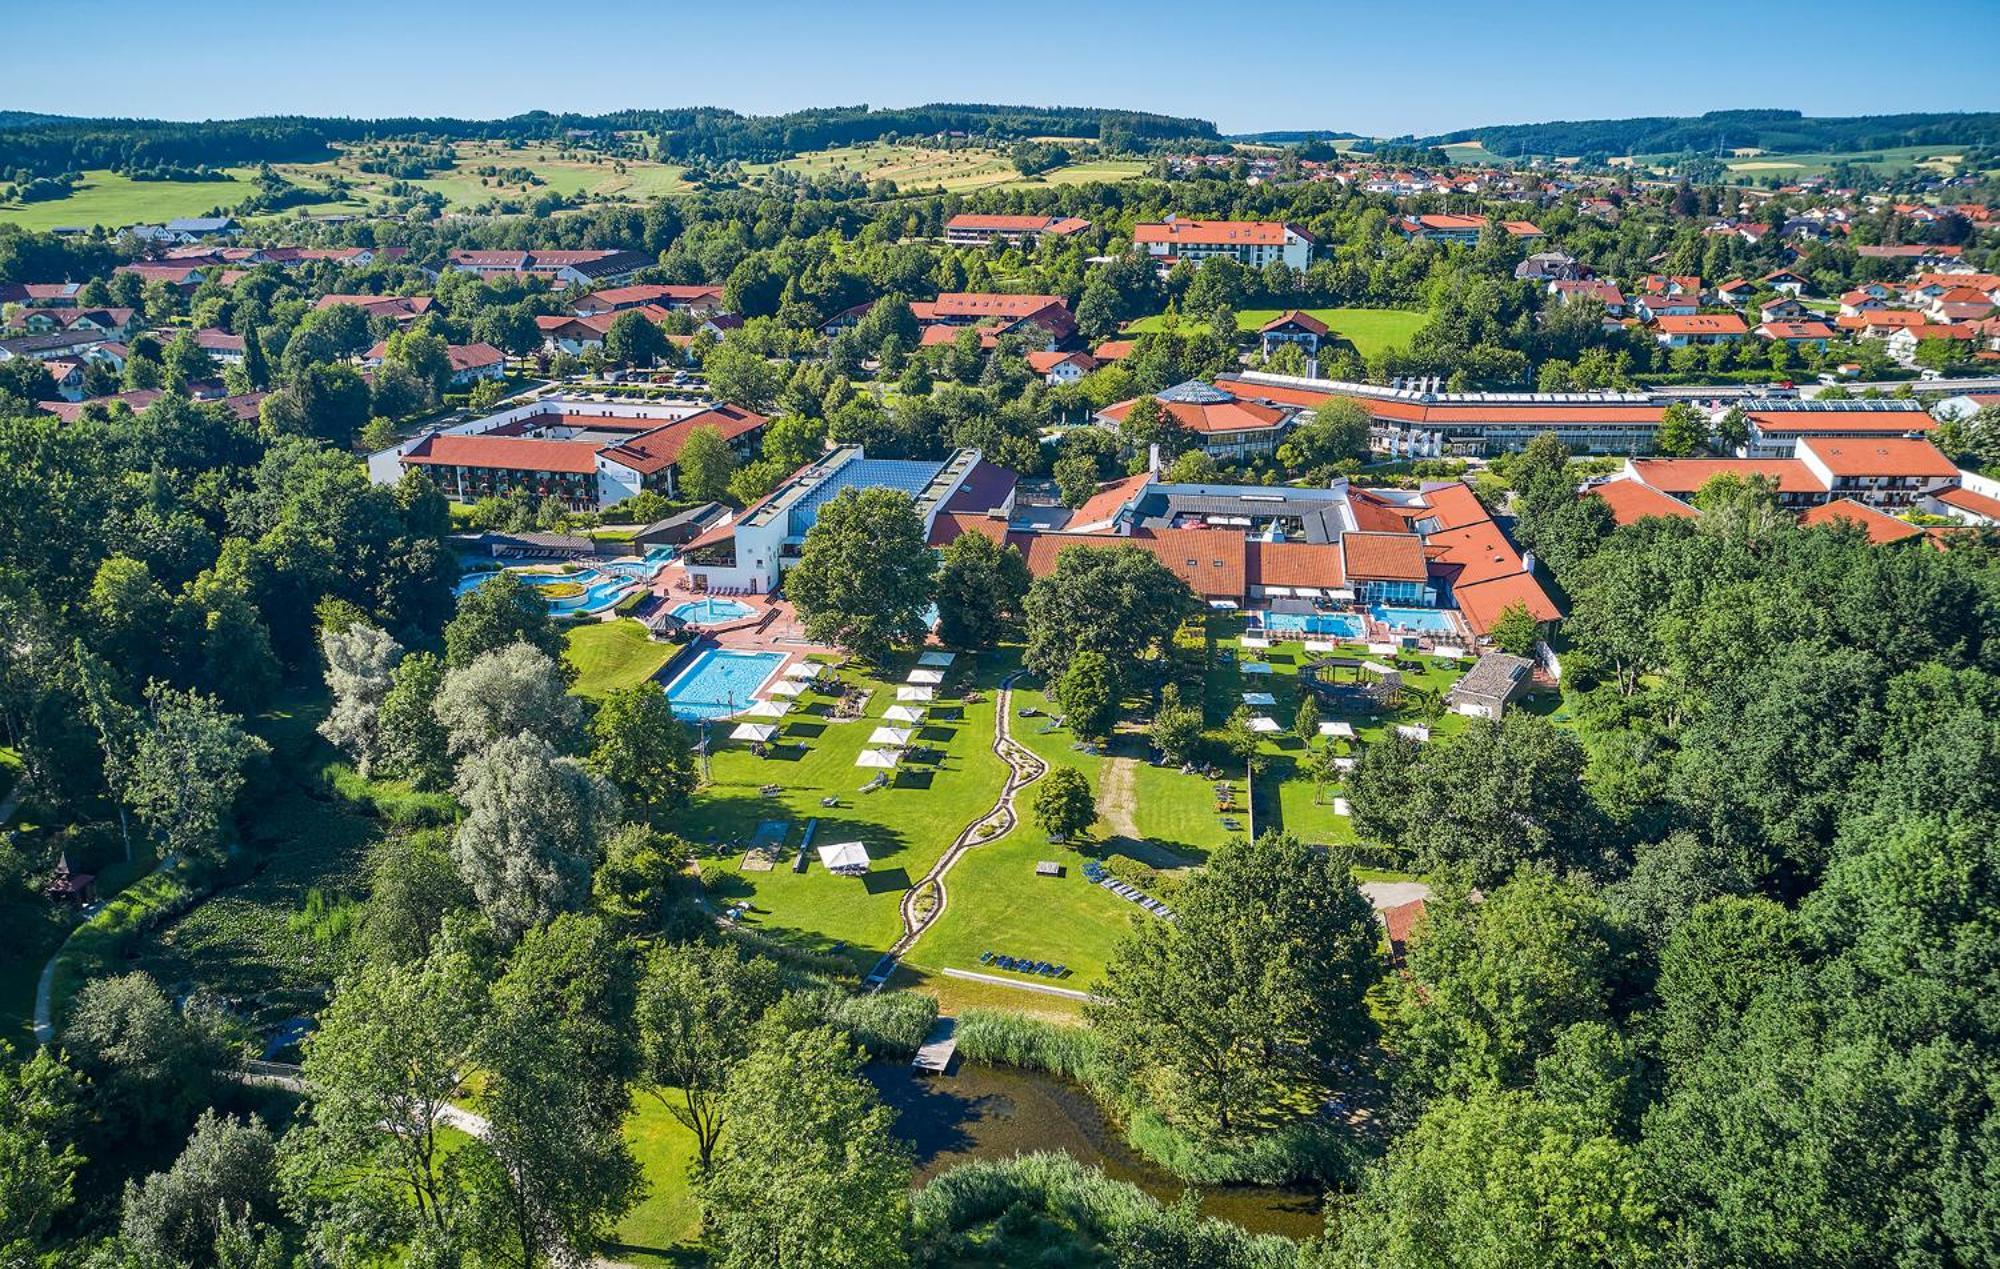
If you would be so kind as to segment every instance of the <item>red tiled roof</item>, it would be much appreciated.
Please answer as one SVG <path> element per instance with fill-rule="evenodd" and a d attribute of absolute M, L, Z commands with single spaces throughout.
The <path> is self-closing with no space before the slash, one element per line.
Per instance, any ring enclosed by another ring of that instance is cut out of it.
<path fill-rule="evenodd" d="M 1034 316 L 1051 307 L 1067 309 L 1061 297 L 1052 295 L 1023 295 L 996 293 L 943 293 L 918 313 L 920 319 L 999 317 L 1018 319 Z M 913 310 L 919 307 L 920 302 L 912 305 Z"/>
<path fill-rule="evenodd" d="M 1691 315 L 1664 315 L 1655 319 L 1655 328 L 1659 333 L 1674 335 L 1718 334 L 1746 334 L 1748 329 L 1742 318 L 1733 314 L 1695 314 Z"/>
<path fill-rule="evenodd" d="M 1005 233 L 1046 233 L 1065 236 L 1089 229 L 1091 222 L 1077 217 L 961 213 L 952 217 L 946 224 L 946 230 L 966 230 Z"/>
<path fill-rule="evenodd" d="M 1406 946 L 1417 924 L 1426 915 L 1425 900 L 1418 899 L 1382 909 L 1380 915 L 1385 927 L 1392 955 L 1400 955 Z"/>
<path fill-rule="evenodd" d="M 1097 491 L 1073 512 L 1067 522 L 1080 527 L 1099 524 L 1108 521 L 1152 479 L 1152 473 L 1141 473 L 1098 486 Z"/>
<path fill-rule="evenodd" d="M 1850 499 L 1843 498 L 1810 509 L 1800 516 L 1800 523 L 1809 527 L 1831 524 L 1856 524 L 1862 527 L 1870 543 L 1878 545 L 1923 535 L 1921 528 Z"/>
<path fill-rule="evenodd" d="M 1761 324 L 1757 332 L 1767 338 L 1791 340 L 1832 339 L 1836 333 L 1823 321 L 1807 321 L 1772 321 Z"/>
<path fill-rule="evenodd" d="M 1296 326 L 1311 333 L 1322 336 L 1326 335 L 1329 330 L 1326 324 L 1309 313 L 1294 309 L 1286 311 L 1260 327 L 1260 332 L 1267 332 L 1288 326 Z"/>
<path fill-rule="evenodd" d="M 1026 360 L 1030 367 L 1038 373 L 1046 374 L 1065 363 L 1074 362 L 1085 372 L 1096 368 L 1096 361 L 1090 354 L 1074 351 L 1070 352 L 1050 351 L 1031 351 L 1026 354 Z"/>
<path fill-rule="evenodd" d="M 1896 437 L 1843 439 L 1805 436 L 1798 441 L 1799 453 L 1817 458 L 1835 477 L 1893 476 L 1945 478 L 1957 476 L 1956 466 L 1928 440 Z"/>
<path fill-rule="evenodd" d="M 1136 346 L 1136 340 L 1110 340 L 1100 343 L 1091 353 L 1099 363 L 1108 363 L 1123 360 L 1133 352 Z"/>
<path fill-rule="evenodd" d="M 1134 229 L 1133 242 L 1140 244 L 1256 245 L 1283 246 L 1288 226 L 1281 222 L 1188 220 L 1177 219 L 1170 222 L 1139 224 Z M 1290 231 L 1310 240 L 1310 236 L 1295 228 Z"/>
<path fill-rule="evenodd" d="M 1200 434 L 1269 430 L 1281 426 L 1287 416 L 1285 411 L 1252 402 L 1233 400 L 1212 404 L 1172 401 L 1160 401 L 1161 407 L 1189 431 Z M 1101 416 L 1121 423 L 1139 398 L 1111 405 L 1101 412 Z"/>
<path fill-rule="evenodd" d="M 2000 523 L 2000 500 L 1961 486 L 1954 486 L 1931 495 L 1938 501 Z"/>
<path fill-rule="evenodd" d="M 1352 580 L 1398 580 L 1423 581 L 1428 576 L 1422 540 L 1413 534 L 1362 532 L 1348 532 L 1341 537 L 1345 575 Z"/>
<path fill-rule="evenodd" d="M 1927 432 L 1936 429 L 1937 422 L 1922 410 L 1889 412 L 1857 411 L 1748 411 L 1744 417 L 1766 436 L 1832 435 L 1846 433 L 1886 433 Z"/>
<path fill-rule="evenodd" d="M 1609 507 L 1614 523 L 1622 527 L 1648 517 L 1695 518 L 1699 513 L 1690 505 L 1636 480 L 1621 479 L 1604 482 L 1587 490 L 1584 496 L 1596 496 Z"/>
<path fill-rule="evenodd" d="M 597 447 L 585 442 L 544 440 L 528 438 L 439 434 L 424 439 L 402 457 L 404 463 L 574 474 L 593 474 L 596 470 Z"/>
<path fill-rule="evenodd" d="M 1824 493 L 1826 486 L 1798 459 L 1725 459 L 1658 458 L 1632 460 L 1632 466 L 1639 480 L 1657 490 L 1677 496 L 1696 494 L 1712 477 L 1728 474 L 1746 478 L 1761 477 L 1776 481 L 1779 493 Z"/>
<path fill-rule="evenodd" d="M 965 533 L 977 533 L 1003 545 L 1007 543 L 1007 522 L 1005 518 L 981 513 L 945 510 L 939 513 L 933 520 L 927 544 L 933 548 L 941 548 Z"/>
<path fill-rule="evenodd" d="M 767 421 L 765 417 L 733 405 L 723 404 L 635 435 L 603 450 L 604 457 L 643 474 L 657 473 L 673 465 L 693 432 L 704 427 L 715 429 L 724 440 L 731 440 L 764 426 Z"/>
<path fill-rule="evenodd" d="M 1248 545 L 1248 582 L 1255 585 L 1334 589 L 1346 584 L 1341 546 L 1334 544 L 1250 541 Z"/>
<path fill-rule="evenodd" d="M 1055 533 L 1009 533 L 1007 541 L 1021 550 L 1033 575 L 1040 577 L 1052 571 L 1062 550 L 1078 547 L 1099 549 L 1126 546 L 1148 551 L 1184 581 L 1199 598 L 1244 598 L 1247 546 L 1240 534 L 1220 531 L 1167 529 L 1122 536 Z"/>
<path fill-rule="evenodd" d="M 1522 605 L 1536 621 L 1558 621 L 1563 614 L 1532 573 L 1518 572 L 1474 583 L 1454 586 L 1453 597 L 1461 614 L 1476 633 L 1485 634 L 1494 627 L 1508 608 Z"/>

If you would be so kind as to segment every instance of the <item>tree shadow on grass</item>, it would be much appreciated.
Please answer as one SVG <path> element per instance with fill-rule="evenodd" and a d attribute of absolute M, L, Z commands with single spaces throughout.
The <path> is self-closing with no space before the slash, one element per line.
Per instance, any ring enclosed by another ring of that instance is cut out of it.
<path fill-rule="evenodd" d="M 680 1244 L 670 1247 L 656 1247 L 608 1240 L 601 1245 L 601 1251 L 614 1258 L 634 1254 L 641 1254 L 657 1259 L 673 1269 L 701 1269 L 709 1264 L 709 1258 L 701 1248 L 686 1244 Z"/>
<path fill-rule="evenodd" d="M 1140 839 L 1124 835 L 1112 835 L 1101 840 L 1092 853 L 1102 858 L 1122 857 L 1155 869 L 1177 869 L 1206 863 L 1209 851 L 1187 843 L 1153 839 Z"/>
<path fill-rule="evenodd" d="M 956 729 L 934 725 L 926 725 L 917 732 L 917 738 L 927 742 L 942 744 L 946 744 L 955 738 L 957 733 Z"/>
<path fill-rule="evenodd" d="M 911 888 L 912 882 L 907 870 L 899 867 L 885 870 L 871 870 L 861 878 L 866 893 L 873 895 L 888 893 L 899 893 Z"/>

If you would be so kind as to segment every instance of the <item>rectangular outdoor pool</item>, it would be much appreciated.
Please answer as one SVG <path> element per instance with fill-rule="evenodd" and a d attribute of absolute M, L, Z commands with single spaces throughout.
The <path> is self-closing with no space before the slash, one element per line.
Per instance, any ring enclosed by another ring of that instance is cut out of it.
<path fill-rule="evenodd" d="M 1448 611 L 1435 609 L 1385 606 L 1377 604 L 1370 608 L 1375 620 L 1392 629 L 1430 634 L 1455 634 L 1458 628 Z"/>
<path fill-rule="evenodd" d="M 781 652 L 742 652 L 716 648 L 706 650 L 668 684 L 665 692 L 677 717 L 687 721 L 725 717 L 748 707 L 761 687 L 788 658 Z"/>
<path fill-rule="evenodd" d="M 1350 613 L 1295 613 L 1267 612 L 1261 615 L 1263 630 L 1289 635 L 1304 634 L 1351 641 L 1362 639 L 1364 632 L 1364 621 L 1359 615 Z"/>

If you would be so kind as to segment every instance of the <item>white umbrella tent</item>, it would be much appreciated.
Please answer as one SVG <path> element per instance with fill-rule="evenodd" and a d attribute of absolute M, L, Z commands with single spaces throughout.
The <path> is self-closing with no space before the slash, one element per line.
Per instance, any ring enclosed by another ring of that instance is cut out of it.
<path fill-rule="evenodd" d="M 824 669 L 823 663 L 808 661 L 797 661 L 788 666 L 783 673 L 784 677 L 792 679 L 806 680 L 817 679 Z"/>
<path fill-rule="evenodd" d="M 1273 734 L 1282 730 L 1280 724 L 1274 720 L 1266 716 L 1259 715 L 1250 719 L 1248 724 L 1251 732 L 1261 734 Z"/>
<path fill-rule="evenodd" d="M 729 735 L 732 740 L 744 740 L 761 743 L 770 741 L 779 732 L 775 725 L 745 722 L 736 726 Z"/>
<path fill-rule="evenodd" d="M 877 726 L 869 738 L 869 743 L 873 745 L 883 745 L 898 748 L 906 746 L 914 733 L 912 729 L 889 726 Z"/>
<path fill-rule="evenodd" d="M 794 698 L 809 690 L 804 682 L 797 680 L 783 680 L 770 687 L 771 694 L 776 697 Z"/>
<path fill-rule="evenodd" d="M 1272 706 L 1276 704 L 1276 696 L 1266 692 L 1246 692 L 1241 694 L 1241 698 L 1244 704 L 1254 706 Z"/>
<path fill-rule="evenodd" d="M 883 749 L 863 749 L 857 757 L 855 766 L 882 769 L 892 769 L 898 765 L 899 757 L 894 751 Z"/>
<path fill-rule="evenodd" d="M 886 722 L 915 724 L 923 722 L 924 714 L 921 709 L 911 705 L 897 704 L 889 707 L 884 713 L 883 717 Z"/>
<path fill-rule="evenodd" d="M 788 713 L 790 706 L 788 702 L 771 700 L 758 701 L 748 708 L 740 712 L 743 717 L 764 718 L 781 718 Z"/>
<path fill-rule="evenodd" d="M 915 669 L 910 672 L 906 681 L 912 684 L 933 686 L 942 684 L 944 676 L 942 670 L 932 669 Z"/>
<path fill-rule="evenodd" d="M 948 651 L 934 651 L 923 652 L 918 659 L 918 665 L 930 668 L 946 668 L 953 664 L 956 658 L 956 654 Z"/>
<path fill-rule="evenodd" d="M 822 865 L 831 872 L 844 875 L 859 875 L 868 871 L 870 858 L 864 844 L 859 842 L 848 842 L 821 845 L 817 849 Z"/>
<path fill-rule="evenodd" d="M 900 702 L 929 702 L 935 699 L 935 689 L 928 686 L 917 686 L 905 685 L 897 688 L 896 699 Z"/>

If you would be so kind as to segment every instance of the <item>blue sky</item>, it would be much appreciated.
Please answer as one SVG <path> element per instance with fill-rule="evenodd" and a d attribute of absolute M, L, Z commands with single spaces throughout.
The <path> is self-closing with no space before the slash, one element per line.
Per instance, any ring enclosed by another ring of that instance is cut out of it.
<path fill-rule="evenodd" d="M 300 3 L 213 0 L 183 7 L 126 0 L 0 1 L 13 54 L 0 84 L 0 108 L 199 119 L 259 114 L 500 116 L 534 108 L 587 112 L 629 106 L 720 105 L 756 114 L 829 104 L 907 105 L 942 100 L 1116 106 L 1211 118 L 1227 132 L 1312 127 L 1392 135 L 1501 123 L 1787 106 L 1816 114 L 2000 108 L 2000 76 L 1890 72 L 1867 36 L 1895 19 L 1887 9 L 1858 1 L 1657 4 L 1435 0 L 1414 4 L 1333 0 L 1287 5 L 1118 0 L 1046 5 L 951 4 L 948 0 L 839 0 L 565 5 L 521 0 Z M 2000 26 L 2000 0 L 1933 0 L 1920 11 L 1925 33 L 1988 40 Z"/>

